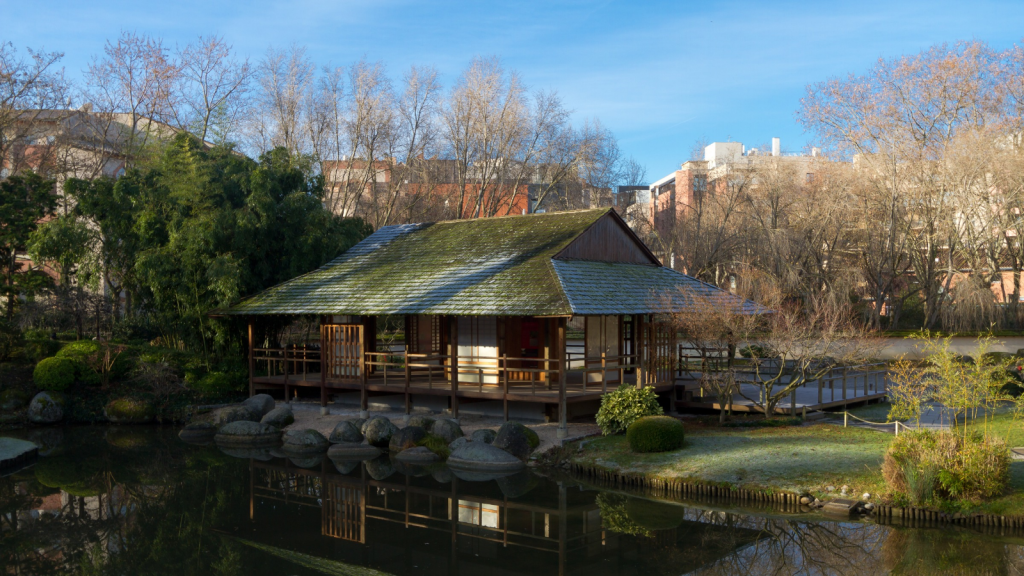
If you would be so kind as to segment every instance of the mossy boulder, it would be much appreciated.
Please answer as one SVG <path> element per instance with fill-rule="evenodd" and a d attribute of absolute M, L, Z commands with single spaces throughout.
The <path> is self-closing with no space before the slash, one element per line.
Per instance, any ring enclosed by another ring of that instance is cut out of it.
<path fill-rule="evenodd" d="M 110 422 L 120 424 L 138 424 L 150 422 L 154 419 L 155 411 L 152 405 L 146 401 L 129 398 L 112 399 L 104 409 L 104 415 Z"/>
<path fill-rule="evenodd" d="M 261 417 L 247 407 L 239 405 L 234 405 L 221 408 L 215 411 L 212 419 L 213 423 L 219 427 L 235 422 L 242 421 L 247 421 L 256 423 L 260 423 Z"/>
<path fill-rule="evenodd" d="M 267 414 L 275 408 L 275 401 L 269 394 L 257 394 L 242 402 L 240 405 L 247 408 L 252 412 L 261 418 Z"/>
<path fill-rule="evenodd" d="M 522 461 L 526 461 L 531 453 L 539 444 L 539 438 L 535 432 L 531 430 L 521 423 L 511 421 L 503 424 L 499 429 L 492 443 L 495 447 L 499 448 L 511 454 Z"/>
<path fill-rule="evenodd" d="M 392 424 L 389 419 L 379 416 L 375 416 L 367 421 L 362 429 L 367 442 L 371 445 L 378 447 L 387 447 L 393 434 L 398 431 L 397 427 Z"/>
<path fill-rule="evenodd" d="M 393 453 L 399 453 L 405 450 L 417 447 L 419 442 L 427 436 L 427 431 L 418 426 L 409 426 L 399 430 L 392 435 L 389 444 L 389 451 Z"/>
<path fill-rule="evenodd" d="M 632 451 L 642 453 L 665 452 L 680 449 L 684 444 L 684 427 L 680 421 L 669 416 L 646 416 L 635 421 L 627 429 L 627 441 Z"/>
<path fill-rule="evenodd" d="M 267 424 L 245 420 L 238 421 L 230 422 L 220 427 L 214 438 L 218 445 L 230 447 L 263 447 L 280 444 L 281 439 L 281 431 Z"/>
<path fill-rule="evenodd" d="M 359 443 L 363 441 L 363 436 L 359 429 L 353 421 L 341 421 L 334 428 L 328 438 L 330 444 L 351 443 Z"/>
<path fill-rule="evenodd" d="M 283 449 L 286 453 L 306 455 L 313 454 L 321 454 L 325 453 L 330 445 L 326 437 L 316 430 L 312 429 L 304 429 L 300 430 L 291 430 L 285 433 L 283 439 Z"/>
<path fill-rule="evenodd" d="M 450 443 L 448 447 L 450 452 L 454 452 L 460 448 L 463 445 L 469 442 L 474 441 L 470 438 L 466 437 L 460 437 Z"/>
<path fill-rule="evenodd" d="M 410 417 L 408 424 L 408 426 L 417 426 L 425 430 L 429 431 L 434 423 L 435 419 L 428 416 L 422 415 L 415 415 Z"/>
<path fill-rule="evenodd" d="M 260 422 L 266 424 L 282 429 L 291 424 L 295 421 L 292 409 L 288 406 L 280 406 L 272 409 L 263 416 Z"/>
<path fill-rule="evenodd" d="M 471 435 L 471 440 L 491 444 L 497 436 L 497 432 L 493 430 L 489 429 L 481 429 L 474 431 Z"/>
<path fill-rule="evenodd" d="M 63 407 L 65 403 L 65 399 L 63 395 L 57 392 L 39 392 L 31 401 L 28 408 L 27 415 L 30 421 L 37 424 L 51 424 L 59 422 L 62 420 L 64 413 Z"/>
<path fill-rule="evenodd" d="M 454 469 L 461 469 L 473 471 L 496 472 L 514 472 L 522 469 L 526 466 L 523 461 L 509 453 L 491 444 L 470 441 L 451 453 L 448 459 L 448 466 Z"/>
<path fill-rule="evenodd" d="M 449 444 L 457 438 L 465 436 L 459 424 L 452 420 L 448 419 L 439 419 L 434 422 L 430 428 L 429 432 L 444 439 L 445 444 Z"/>

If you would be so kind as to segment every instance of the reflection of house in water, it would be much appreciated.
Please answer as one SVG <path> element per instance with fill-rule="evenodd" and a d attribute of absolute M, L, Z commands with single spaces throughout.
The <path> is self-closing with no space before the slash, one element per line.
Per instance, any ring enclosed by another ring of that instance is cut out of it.
<path fill-rule="evenodd" d="M 594 492 L 564 483 L 555 484 L 526 473 L 498 481 L 469 482 L 452 477 L 447 469 L 420 478 L 395 472 L 376 481 L 361 464 L 347 474 L 339 474 L 330 460 L 312 469 L 299 468 L 283 461 L 251 463 L 250 515 L 254 522 L 253 540 L 329 560 L 370 567 L 396 574 L 680 574 L 709 563 L 754 540 L 756 532 L 686 520 L 674 528 L 656 531 L 650 539 L 625 536 L 604 528 Z M 677 548 L 687 548 L 672 565 L 655 563 L 653 552 Z"/>

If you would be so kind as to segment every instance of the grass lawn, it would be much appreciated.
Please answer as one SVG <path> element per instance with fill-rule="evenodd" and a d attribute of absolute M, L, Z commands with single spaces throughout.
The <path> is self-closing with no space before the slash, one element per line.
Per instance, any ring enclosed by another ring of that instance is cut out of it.
<path fill-rule="evenodd" d="M 880 469 L 883 455 L 893 436 L 870 430 L 823 424 L 773 428 L 706 428 L 688 425 L 686 446 L 678 451 L 655 454 L 635 454 L 631 452 L 624 436 L 603 437 L 589 441 L 584 452 L 573 459 L 577 463 L 630 473 L 646 473 L 661 478 L 726 484 L 739 488 L 796 492 L 809 491 L 819 496 L 825 496 L 827 486 L 850 486 L 851 494 L 880 493 L 885 489 Z"/>
<path fill-rule="evenodd" d="M 686 422 L 687 440 L 684 448 L 673 452 L 654 454 L 636 454 L 631 452 L 624 436 L 601 437 L 589 440 L 584 451 L 573 458 L 576 463 L 624 473 L 645 473 L 659 478 L 700 482 L 751 489 L 797 492 L 809 491 L 819 497 L 835 497 L 839 493 L 828 493 L 825 487 L 848 485 L 852 496 L 858 497 L 865 492 L 884 496 L 887 492 L 881 473 L 881 462 L 893 435 L 871 430 L 824 423 L 802 426 L 771 428 L 720 428 L 707 421 Z M 1010 515 L 1024 515 L 1024 461 L 1014 460 L 1010 466 L 1010 482 L 1007 494 L 982 504 L 959 508 L 965 512 L 981 512 Z M 968 427 L 1003 438 L 1011 448 L 1024 446 L 1024 423 L 1012 420 L 1012 414 L 1005 412 L 985 420 L 972 421 Z M 863 407 L 850 411 L 870 420 L 884 421 L 888 403 Z"/>

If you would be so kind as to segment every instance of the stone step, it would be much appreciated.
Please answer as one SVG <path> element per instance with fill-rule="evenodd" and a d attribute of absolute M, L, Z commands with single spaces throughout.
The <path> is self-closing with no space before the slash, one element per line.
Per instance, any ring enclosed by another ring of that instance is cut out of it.
<path fill-rule="evenodd" d="M 7 437 L 0 437 L 0 473 L 5 473 L 16 469 L 35 460 L 38 454 L 38 446 L 34 443 L 29 441 Z"/>

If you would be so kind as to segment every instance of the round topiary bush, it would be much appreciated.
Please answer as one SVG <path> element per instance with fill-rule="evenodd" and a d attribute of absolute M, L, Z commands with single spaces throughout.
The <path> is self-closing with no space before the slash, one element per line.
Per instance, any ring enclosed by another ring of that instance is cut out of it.
<path fill-rule="evenodd" d="M 75 367 L 73 363 L 67 359 L 54 357 L 41 360 L 36 366 L 33 373 L 33 380 L 37 388 L 47 391 L 63 391 L 70 387 L 75 381 Z"/>
<path fill-rule="evenodd" d="M 602 396 L 601 403 L 596 419 L 603 435 L 613 435 L 623 432 L 634 422 L 642 417 L 662 414 L 663 410 L 658 403 L 656 393 L 653 387 L 637 388 L 630 384 L 623 384 L 617 389 Z"/>
<path fill-rule="evenodd" d="M 644 453 L 673 451 L 682 447 L 684 440 L 684 429 L 682 423 L 677 419 L 667 416 L 648 416 L 639 419 L 630 425 L 627 430 L 627 440 L 632 451 Z"/>

